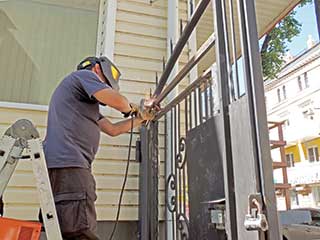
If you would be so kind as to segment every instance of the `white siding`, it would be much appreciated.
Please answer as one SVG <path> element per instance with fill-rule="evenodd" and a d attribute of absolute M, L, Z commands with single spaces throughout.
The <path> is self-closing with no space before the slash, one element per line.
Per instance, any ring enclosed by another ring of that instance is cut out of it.
<path fill-rule="evenodd" d="M 149 92 L 155 90 L 155 76 L 156 72 L 161 76 L 162 68 L 162 59 L 166 57 L 167 15 L 167 1 L 158 1 L 150 6 L 149 1 L 139 0 L 119 0 L 117 6 L 114 60 L 122 72 L 121 91 L 130 101 L 138 103 L 142 97 L 146 97 Z M 98 197 L 96 205 L 97 209 L 98 220 L 115 220 L 118 200 L 123 179 L 128 151 L 129 133 L 114 138 L 103 135 L 101 138 L 100 147 L 93 165 L 93 171 L 97 183 Z M 36 192 L 35 183 L 30 162 L 20 162 L 4 196 L 6 216 L 24 219 L 37 219 L 39 205 Z M 139 171 L 139 163 L 135 162 L 135 147 L 133 147 L 128 179 L 122 205 L 120 220 L 138 220 Z M 12 108 L 0 108 L 0 135 L 13 123 L 19 118 L 28 118 L 37 126 L 42 138 L 45 136 L 47 111 Z M 159 157 L 161 164 L 160 168 L 159 199 L 160 219 L 164 219 L 164 183 L 164 123 L 160 122 L 160 134 L 159 139 L 160 153 Z M 103 107 L 102 112 L 114 122 L 122 119 L 121 113 Z M 187 19 L 187 8 L 186 1 L 180 1 L 180 18 Z M 189 52 L 185 49 L 179 62 L 183 66 L 187 61 Z M 138 136 L 137 128 L 134 134 L 133 144 Z"/>

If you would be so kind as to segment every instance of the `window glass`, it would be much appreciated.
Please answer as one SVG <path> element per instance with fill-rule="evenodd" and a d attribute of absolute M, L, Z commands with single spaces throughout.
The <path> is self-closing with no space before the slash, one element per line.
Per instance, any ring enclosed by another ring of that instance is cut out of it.
<path fill-rule="evenodd" d="M 312 147 L 308 148 L 308 154 L 309 160 L 310 162 L 319 161 L 319 158 L 318 147 Z"/>
<path fill-rule="evenodd" d="M 284 86 L 282 87 L 283 93 L 283 99 L 286 99 L 287 97 L 286 90 L 286 86 Z"/>
<path fill-rule="evenodd" d="M 277 89 L 277 92 L 278 102 L 281 102 L 281 94 L 280 89 Z"/>
<path fill-rule="evenodd" d="M 305 87 L 308 88 L 309 86 L 309 84 L 308 75 L 306 71 L 304 74 Z"/>
<path fill-rule="evenodd" d="M 286 158 L 287 166 L 290 167 L 294 167 L 294 157 L 293 153 L 288 153 L 290 154 L 286 154 Z"/>
<path fill-rule="evenodd" d="M 48 104 L 51 95 L 56 86 L 63 78 L 67 74 L 75 70 L 76 64 L 88 55 L 95 55 L 96 50 L 98 19 L 99 0 L 9 0 L 7 1 L 0 1 L 0 84 L 0 101 L 4 101 L 39 104 Z"/>
<path fill-rule="evenodd" d="M 299 75 L 298 80 L 298 84 L 299 90 L 300 92 L 303 88 L 301 80 L 301 78 Z"/>

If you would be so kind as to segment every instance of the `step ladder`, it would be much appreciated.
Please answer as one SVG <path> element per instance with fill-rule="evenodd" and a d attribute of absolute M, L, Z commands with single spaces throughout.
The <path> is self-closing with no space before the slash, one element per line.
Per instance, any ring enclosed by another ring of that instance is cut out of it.
<path fill-rule="evenodd" d="M 36 181 L 40 204 L 42 214 L 47 238 L 49 240 L 62 240 L 62 238 L 52 192 L 47 168 L 41 140 L 38 132 L 31 122 L 28 120 L 23 119 L 17 121 L 8 129 L 0 140 L 0 197 L 2 196 L 15 169 L 19 161 L 24 160 L 31 160 Z M 26 156 L 21 154 L 26 153 Z"/>

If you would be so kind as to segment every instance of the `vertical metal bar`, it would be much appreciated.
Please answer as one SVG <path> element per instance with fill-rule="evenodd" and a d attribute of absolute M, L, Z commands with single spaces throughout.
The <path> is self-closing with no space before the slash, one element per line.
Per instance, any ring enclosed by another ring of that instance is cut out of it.
<path fill-rule="evenodd" d="M 178 112 L 177 111 L 178 117 L 178 126 L 177 144 L 176 161 L 176 169 L 178 170 L 177 175 L 178 173 L 179 185 L 178 184 L 179 192 L 178 199 L 179 203 L 179 207 L 177 212 L 178 214 L 181 213 L 182 205 L 181 199 L 182 191 L 182 185 L 181 172 L 179 166 L 180 162 L 179 161 L 180 147 L 181 129 L 182 123 L 181 125 L 181 121 L 180 114 L 181 116 L 181 111 L 180 102 L 177 106 Z"/>
<path fill-rule="evenodd" d="M 235 26 L 233 4 L 233 0 L 229 0 L 229 13 L 231 30 L 231 34 L 232 50 L 233 56 L 234 72 L 233 74 L 231 73 L 233 77 L 234 84 L 236 89 L 236 95 L 235 93 L 236 98 L 239 98 L 240 96 L 239 80 L 238 69 L 237 54 L 237 50 L 235 34 Z"/>
<path fill-rule="evenodd" d="M 169 176 L 168 171 L 168 166 L 167 162 L 169 161 L 168 154 L 169 156 L 168 149 L 168 137 L 169 139 L 168 132 L 168 115 L 170 114 L 166 113 L 164 117 L 165 138 L 164 140 L 165 152 L 164 160 L 165 160 L 164 166 L 165 176 L 165 182 L 166 183 Z M 169 198 L 169 190 L 167 185 L 165 183 L 165 238 L 167 239 L 168 230 L 168 224 L 170 215 L 170 211 L 166 208 L 168 208 L 168 202 L 167 202 Z"/>
<path fill-rule="evenodd" d="M 158 122 L 153 122 L 153 120 L 150 124 L 149 136 L 150 140 L 149 139 L 150 147 L 149 145 L 150 150 L 151 166 L 151 187 L 150 185 L 151 190 L 150 191 L 151 195 L 150 197 L 152 202 L 151 211 L 151 236 L 150 240 L 158 240 L 159 230 L 159 220 L 158 209 L 159 203 L 158 194 L 159 196 L 158 185 L 159 185 L 158 180 L 159 171 L 158 166 L 158 152 L 159 154 L 158 145 Z"/>
<path fill-rule="evenodd" d="M 229 238 L 229 239 L 236 240 L 238 239 L 237 230 L 237 221 L 235 197 L 234 188 L 234 181 L 233 164 L 231 142 L 231 136 L 230 123 L 229 112 L 230 94 L 229 87 L 227 82 L 228 76 L 228 69 L 226 57 L 226 48 L 225 44 L 226 40 L 224 35 L 225 33 L 221 20 L 223 16 L 222 9 L 222 5 L 221 0 L 214 0 L 213 2 L 214 24 L 217 38 L 216 45 L 216 50 L 217 76 L 219 89 L 220 101 L 220 110 L 222 118 L 223 130 L 224 134 L 223 138 L 224 140 L 224 146 L 222 154 L 223 169 L 224 179 L 224 187 L 226 202 L 226 232 Z"/>
<path fill-rule="evenodd" d="M 182 170 L 183 178 L 183 212 L 185 215 L 186 211 L 186 200 L 187 202 L 186 193 L 186 181 L 185 172 L 185 168 L 184 166 Z M 191 110 L 189 113 L 188 108 L 188 95 L 185 99 L 185 139 L 187 136 L 187 134 L 189 130 L 188 117 L 188 115 L 191 116 Z M 184 151 L 186 151 L 185 148 Z M 184 160 L 183 158 L 182 161 Z"/>
<path fill-rule="evenodd" d="M 224 0 L 220 1 L 222 2 L 221 7 L 222 5 L 222 17 L 223 27 L 225 39 L 226 57 L 226 61 L 228 76 L 228 80 L 230 95 L 230 99 L 233 101 L 235 98 L 234 83 L 232 77 L 232 70 L 230 58 L 229 36 L 228 31 L 228 23 L 226 13 L 226 1 Z"/>
<path fill-rule="evenodd" d="M 200 87 L 199 87 L 195 90 L 197 90 L 198 98 L 198 106 L 199 116 L 200 124 L 203 123 L 203 116 L 202 101 L 202 96 Z"/>
<path fill-rule="evenodd" d="M 174 111 L 172 108 L 171 113 L 171 173 L 169 174 L 174 174 L 174 166 L 175 168 L 174 161 L 175 161 L 174 154 L 175 136 L 174 130 L 175 122 L 175 118 Z M 173 212 L 172 210 L 171 227 L 171 235 L 168 236 L 169 240 L 170 239 L 172 238 L 173 240 L 177 239 L 175 237 L 176 230 L 175 229 L 175 212 L 177 210 L 174 210 Z M 176 181 L 174 178 L 173 180 L 175 188 L 172 190 L 174 190 L 174 194 L 173 192 L 175 199 L 176 199 Z M 176 209 L 176 200 L 175 201 L 173 204 L 174 204 L 173 209 Z"/>
<path fill-rule="evenodd" d="M 205 115 L 206 121 L 207 121 L 209 117 L 208 102 L 208 83 L 207 79 L 204 83 L 204 98 L 205 104 L 204 102 L 205 106 Z"/>
<path fill-rule="evenodd" d="M 184 101 L 185 109 L 185 134 L 187 133 L 189 126 L 188 117 L 189 113 L 188 104 L 188 96 L 187 96 Z"/>
<path fill-rule="evenodd" d="M 176 161 L 177 149 L 177 108 L 175 105 L 174 110 L 174 125 L 173 129 L 174 133 L 174 143 L 173 160 L 175 164 L 174 169 L 175 183 L 176 189 L 175 187 L 176 205 L 176 210 L 175 221 L 174 221 L 176 226 L 177 224 L 178 209 L 178 205 L 177 201 L 179 201 L 178 188 L 178 178 Z M 178 228 L 179 227 L 175 226 L 175 234 L 177 238 L 178 236 Z"/>
<path fill-rule="evenodd" d="M 197 95 L 196 90 L 194 91 L 193 92 L 194 108 L 194 116 L 195 122 L 194 126 L 196 127 L 198 124 L 198 120 L 197 105 Z"/>
<path fill-rule="evenodd" d="M 276 240 L 280 239 L 280 235 L 276 205 L 276 201 L 274 189 L 272 164 L 270 150 L 265 101 L 264 96 L 264 90 L 259 51 L 257 27 L 255 12 L 254 0 L 238 0 L 239 11 L 241 26 L 242 49 L 244 61 L 244 67 L 249 109 L 250 120 L 252 135 L 252 141 L 254 145 L 253 149 L 258 171 L 257 179 L 260 184 L 260 190 L 264 200 L 264 207 L 269 224 L 269 230 L 265 233 L 260 234 L 261 239 L 265 237 L 270 240 Z"/>
<path fill-rule="evenodd" d="M 191 93 L 188 97 L 189 101 L 188 100 L 189 106 L 189 114 L 188 112 L 189 116 L 189 120 L 190 126 L 189 124 L 189 129 L 192 129 L 193 119 L 192 121 L 193 116 L 192 107 L 192 97 Z"/>
<path fill-rule="evenodd" d="M 149 218 L 149 209 L 150 209 L 149 205 L 150 203 L 148 197 L 148 172 L 150 160 L 149 162 L 148 157 L 148 132 L 146 126 L 142 126 L 140 130 L 141 148 L 141 160 L 139 172 L 139 190 L 140 188 L 139 197 L 139 239 L 142 240 L 148 240 L 150 231 L 148 222 Z"/>
<path fill-rule="evenodd" d="M 212 118 L 214 114 L 214 108 L 213 93 L 213 89 L 212 91 L 213 85 L 213 80 L 212 76 L 209 80 L 209 95 L 210 101 L 209 99 L 210 103 L 210 114 Z"/>

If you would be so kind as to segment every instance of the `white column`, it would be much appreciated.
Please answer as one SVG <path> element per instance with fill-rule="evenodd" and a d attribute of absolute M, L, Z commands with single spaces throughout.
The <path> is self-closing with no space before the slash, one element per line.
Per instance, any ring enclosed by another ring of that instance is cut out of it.
<path fill-rule="evenodd" d="M 174 48 L 179 36 L 178 28 L 179 24 L 178 18 L 179 14 L 179 3 L 178 5 L 179 0 L 168 0 L 167 38 L 167 58 L 171 57 L 171 49 Z M 167 178 L 174 170 L 174 164 L 172 169 L 171 165 L 171 161 L 174 161 L 171 136 L 172 132 L 172 128 L 169 124 L 171 123 L 171 116 L 169 112 L 167 115 L 167 120 L 168 122 L 166 132 L 167 130 L 167 147 L 166 145 L 167 150 L 166 173 Z M 175 220 L 172 217 L 172 213 L 166 209 L 166 217 L 167 215 L 166 224 L 167 229 L 166 233 L 167 235 L 166 239 L 169 240 L 173 239 L 174 230 L 171 222 Z M 174 68 L 168 80 L 168 82 L 172 81 L 173 77 L 178 73 L 179 67 L 178 62 Z M 177 87 L 167 97 L 166 101 L 170 101 L 178 94 Z M 168 188 L 168 194 L 167 198 L 170 199 L 175 193 Z"/>
<path fill-rule="evenodd" d="M 306 159 L 303 149 L 302 145 L 301 140 L 299 140 L 297 145 L 298 145 L 299 154 L 300 158 L 301 163 L 302 162 L 306 161 Z"/>
<path fill-rule="evenodd" d="M 101 24 L 101 31 L 104 34 L 98 33 L 102 35 L 103 39 L 100 40 L 103 42 L 101 52 L 104 56 L 107 56 L 112 62 L 114 58 L 115 37 L 116 27 L 116 20 L 117 4 L 117 0 L 107 0 L 106 6 L 104 6 L 105 10 L 104 8 L 101 13 L 102 15 L 104 10 L 104 16 L 101 17 L 104 19 L 104 24 Z"/>
<path fill-rule="evenodd" d="M 196 28 L 191 35 L 188 42 L 189 44 L 189 59 L 195 55 L 197 51 L 197 39 Z M 195 0 L 188 0 L 187 5 L 188 3 L 188 20 L 190 20 L 192 15 L 192 10 L 194 11 L 196 7 L 196 5 Z M 196 65 L 190 72 L 190 82 L 191 82 L 195 81 L 198 77 L 198 65 Z M 192 7 L 193 5 L 193 9 Z"/>

